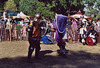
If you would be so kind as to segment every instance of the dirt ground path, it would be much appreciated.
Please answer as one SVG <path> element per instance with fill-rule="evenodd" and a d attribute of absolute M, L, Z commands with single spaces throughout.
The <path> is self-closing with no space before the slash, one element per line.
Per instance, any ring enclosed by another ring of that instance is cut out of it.
<path fill-rule="evenodd" d="M 41 60 L 38 60 L 34 59 L 34 52 L 33 55 L 32 59 L 33 63 L 30 63 L 30 64 L 25 61 L 27 61 L 27 57 L 28 47 L 29 45 L 27 41 L 12 41 L 14 42 L 4 41 L 6 42 L 1 42 L 0 45 L 0 68 L 100 68 L 100 44 L 98 44 L 95 46 L 89 46 L 85 45 L 84 47 L 81 43 L 72 44 L 66 43 L 67 45 L 66 44 L 66 49 L 70 50 L 69 51 L 66 58 L 59 56 L 58 57 L 57 50 L 59 49 L 56 45 L 56 44 L 49 45 L 45 45 L 41 44 L 41 48 L 40 55 L 39 55 L 41 58 Z"/>

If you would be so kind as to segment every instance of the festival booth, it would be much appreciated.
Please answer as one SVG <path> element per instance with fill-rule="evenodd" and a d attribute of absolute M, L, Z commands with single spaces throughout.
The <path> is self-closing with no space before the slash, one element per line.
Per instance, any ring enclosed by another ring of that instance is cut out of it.
<path fill-rule="evenodd" d="M 7 10 L 6 12 L 7 14 L 5 15 L 10 16 L 17 16 L 17 13 L 14 12 L 10 10 Z"/>
<path fill-rule="evenodd" d="M 20 12 L 20 17 L 22 18 L 24 18 L 29 17 L 27 18 L 31 17 L 26 15 L 22 12 Z M 18 16 L 13 16 L 13 20 L 14 19 Z"/>
<path fill-rule="evenodd" d="M 6 12 L 6 16 L 13 16 L 11 17 L 16 16 L 17 16 L 17 13 L 10 10 L 7 10 Z M 3 16 L 3 13 L 1 13 L 1 16 Z"/>
<path fill-rule="evenodd" d="M 31 17 L 26 15 L 22 12 L 20 12 L 21 19 L 22 18 L 24 18 L 29 17 L 27 18 Z"/>
<path fill-rule="evenodd" d="M 91 17 L 86 16 L 82 14 L 80 10 L 75 14 L 68 17 L 71 18 L 81 18 L 79 17 L 84 16 L 85 19 L 91 19 Z"/>

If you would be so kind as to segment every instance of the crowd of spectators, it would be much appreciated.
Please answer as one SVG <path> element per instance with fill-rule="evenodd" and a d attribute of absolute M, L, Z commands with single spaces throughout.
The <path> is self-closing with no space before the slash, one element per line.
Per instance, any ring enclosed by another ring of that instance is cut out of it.
<path fill-rule="evenodd" d="M 28 17 L 22 19 L 22 17 L 21 19 L 19 15 L 20 14 L 18 14 L 16 19 L 13 19 L 9 17 L 5 17 L 5 12 L 4 15 L 1 19 L 0 17 L 0 41 L 10 41 L 17 40 L 15 41 L 20 40 L 28 40 L 28 31 L 27 33 L 26 28 L 29 26 L 27 25 L 32 25 L 33 18 L 32 20 L 32 18 L 28 18 Z M 90 28 L 90 26 L 94 26 L 96 30 L 97 27 L 100 27 L 100 19 L 99 19 L 96 21 L 91 21 L 88 19 L 84 19 L 84 17 L 81 17 L 77 19 L 76 18 L 72 18 L 67 20 L 66 30 L 67 36 L 66 35 L 67 39 L 66 41 L 70 43 L 82 42 L 81 41 L 81 35 L 84 34 L 84 30 L 86 32 L 88 32 Z M 53 23 L 55 22 L 55 18 L 54 20 L 52 20 L 47 17 L 46 20 L 43 16 L 42 20 L 45 20 L 47 25 L 48 30 L 49 29 L 53 28 Z M 55 34 L 55 32 L 50 32 L 49 34 L 48 32 L 46 36 L 48 36 L 52 38 L 54 42 Z M 17 18 L 20 18 L 19 22 L 17 19 Z"/>

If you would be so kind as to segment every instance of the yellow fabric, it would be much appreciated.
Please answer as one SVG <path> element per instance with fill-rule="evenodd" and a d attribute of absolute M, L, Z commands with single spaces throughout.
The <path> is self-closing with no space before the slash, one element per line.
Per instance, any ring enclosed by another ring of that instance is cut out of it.
<path fill-rule="evenodd" d="M 28 17 L 29 18 L 31 16 L 21 16 L 21 18 L 25 18 Z M 12 16 L 14 20 L 17 16 Z"/>
<path fill-rule="evenodd" d="M 79 17 L 71 17 L 74 18 L 81 18 Z M 87 19 L 89 18 L 85 17 L 83 17 Z"/>

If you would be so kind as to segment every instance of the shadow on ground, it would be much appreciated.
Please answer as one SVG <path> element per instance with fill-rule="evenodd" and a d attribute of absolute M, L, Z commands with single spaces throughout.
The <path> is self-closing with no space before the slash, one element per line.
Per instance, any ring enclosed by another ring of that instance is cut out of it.
<path fill-rule="evenodd" d="M 23 57 L 9 58 L 4 58 L 0 59 L 0 68 L 100 68 L 100 54 L 94 54 L 88 53 L 84 51 L 75 52 L 71 51 L 68 52 L 70 53 L 68 53 L 66 58 L 59 56 L 55 56 L 49 55 L 49 54 L 53 52 L 54 51 L 48 50 L 44 50 L 46 51 L 41 51 L 40 53 L 40 57 L 43 59 L 39 60 L 34 59 L 34 57 L 32 57 L 33 63 L 27 63 L 27 57 Z M 47 53 L 48 55 L 46 55 Z"/>

